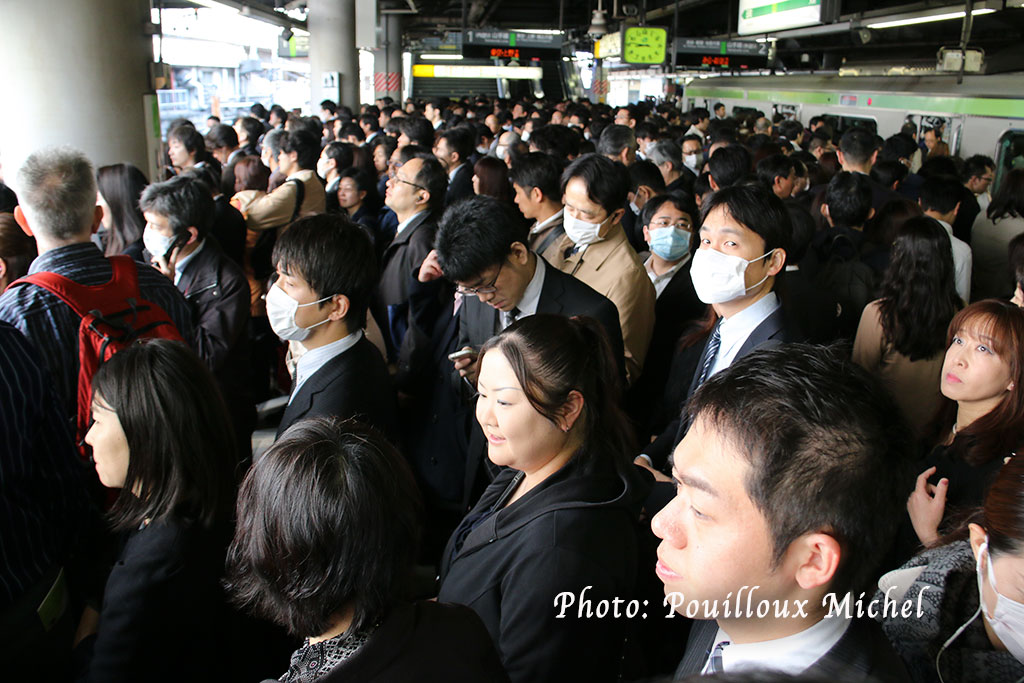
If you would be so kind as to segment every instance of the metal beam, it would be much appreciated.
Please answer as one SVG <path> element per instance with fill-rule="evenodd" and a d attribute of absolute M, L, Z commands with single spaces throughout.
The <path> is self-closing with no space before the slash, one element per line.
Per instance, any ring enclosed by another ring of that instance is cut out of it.
<path fill-rule="evenodd" d="M 501 4 L 502 0 L 493 0 L 487 10 L 481 18 L 476 24 L 481 27 L 487 25 L 487 23 L 495 11 Z"/>
<path fill-rule="evenodd" d="M 208 7 L 220 5 L 236 10 L 242 15 L 282 27 L 292 29 L 297 28 L 308 32 L 307 22 L 303 20 L 296 20 L 282 13 L 269 10 L 264 5 L 238 0 L 189 0 L 195 5 L 201 7 Z"/>

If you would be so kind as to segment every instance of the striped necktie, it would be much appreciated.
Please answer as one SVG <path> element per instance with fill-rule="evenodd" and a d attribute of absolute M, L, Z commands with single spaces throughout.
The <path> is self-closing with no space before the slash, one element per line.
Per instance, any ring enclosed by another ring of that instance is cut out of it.
<path fill-rule="evenodd" d="M 718 354 L 721 342 L 720 328 L 722 320 L 720 319 L 713 329 L 707 348 L 707 352 L 701 370 L 697 384 L 698 388 L 709 376 Z"/>
<path fill-rule="evenodd" d="M 729 645 L 730 641 L 722 641 L 717 644 L 711 654 L 708 669 L 708 673 L 716 673 L 724 671 L 723 656 L 723 651 L 724 647 Z"/>

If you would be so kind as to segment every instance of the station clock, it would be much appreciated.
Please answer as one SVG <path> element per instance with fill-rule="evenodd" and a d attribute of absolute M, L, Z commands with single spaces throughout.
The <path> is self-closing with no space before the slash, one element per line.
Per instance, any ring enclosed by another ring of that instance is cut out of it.
<path fill-rule="evenodd" d="M 622 58 L 624 62 L 632 64 L 663 64 L 666 58 L 667 36 L 667 29 L 660 27 L 632 26 L 624 28 L 622 40 Z"/>

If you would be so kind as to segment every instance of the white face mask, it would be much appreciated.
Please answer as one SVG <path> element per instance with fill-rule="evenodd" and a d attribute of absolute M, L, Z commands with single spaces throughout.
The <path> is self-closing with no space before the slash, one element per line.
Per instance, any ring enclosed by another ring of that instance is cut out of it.
<path fill-rule="evenodd" d="M 494 150 L 495 154 L 495 157 L 499 159 L 504 160 L 506 155 L 507 149 L 507 145 L 497 145 Z"/>
<path fill-rule="evenodd" d="M 307 328 L 299 327 L 294 320 L 298 308 L 315 305 L 331 299 L 332 295 L 306 304 L 300 304 L 276 284 L 271 286 L 266 297 L 266 304 L 268 319 L 273 330 L 280 339 L 285 340 L 304 341 L 312 329 L 328 322 L 328 318 Z"/>
<path fill-rule="evenodd" d="M 531 131 L 524 131 L 521 136 L 521 140 L 525 143 L 529 140 L 531 135 Z"/>
<path fill-rule="evenodd" d="M 702 160 L 703 153 L 695 153 L 683 156 L 684 165 L 692 170 L 697 171 L 698 167 Z"/>
<path fill-rule="evenodd" d="M 639 216 L 641 209 L 634 201 L 629 201 L 629 207 L 633 214 Z"/>
<path fill-rule="evenodd" d="M 984 614 L 996 635 L 1015 659 L 1024 663 L 1024 604 L 1010 599 L 999 593 L 996 583 L 991 557 L 986 539 L 979 552 L 977 572 L 978 576 L 979 596 Z M 982 588 L 981 569 L 982 558 L 987 555 L 987 577 L 992 589 L 996 596 L 996 603 L 994 611 L 990 613 L 985 604 Z"/>
<path fill-rule="evenodd" d="M 163 258 L 171 248 L 173 242 L 173 238 L 162 235 L 151 228 L 145 228 L 143 234 L 143 241 L 145 249 L 155 258 Z"/>
<path fill-rule="evenodd" d="M 610 216 L 600 223 L 589 223 L 575 218 L 566 211 L 563 217 L 563 228 L 566 234 L 573 242 L 576 246 L 580 247 L 592 244 L 601 241 L 600 232 L 601 228 L 610 220 Z"/>
<path fill-rule="evenodd" d="M 728 255 L 716 250 L 702 248 L 695 252 L 691 265 L 691 277 L 698 299 L 707 304 L 725 303 L 735 300 L 761 284 L 767 279 L 768 275 L 749 287 L 745 286 L 745 272 L 748 265 L 772 255 L 774 249 L 755 259 L 748 261 L 738 256 Z"/>

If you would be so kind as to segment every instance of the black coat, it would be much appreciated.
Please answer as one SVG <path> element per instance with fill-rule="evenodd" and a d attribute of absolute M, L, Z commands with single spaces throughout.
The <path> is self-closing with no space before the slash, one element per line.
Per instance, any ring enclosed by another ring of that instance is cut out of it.
<path fill-rule="evenodd" d="M 437 225 L 432 214 L 427 210 L 415 216 L 409 224 L 390 243 L 384 251 L 381 262 L 381 279 L 373 307 L 374 316 L 381 328 L 388 346 L 389 359 L 393 360 L 402 353 L 410 353 L 408 348 L 400 350 L 399 343 L 404 337 L 409 324 L 408 315 L 409 283 L 432 248 Z"/>
<path fill-rule="evenodd" d="M 473 167 L 468 163 L 464 163 L 459 167 L 454 176 L 450 181 L 446 193 L 445 202 L 445 206 L 449 206 L 456 202 L 474 195 L 472 180 L 474 173 Z"/>
<path fill-rule="evenodd" d="M 246 226 L 245 219 L 237 209 L 229 204 L 229 195 L 220 195 L 214 201 L 215 213 L 209 234 L 215 238 L 226 255 L 233 261 L 241 267 L 244 262 L 244 257 L 246 234 Z"/>
<path fill-rule="evenodd" d="M 397 436 L 396 401 L 387 368 L 377 349 L 364 336 L 350 348 L 330 360 L 308 378 L 286 407 L 277 432 L 278 438 L 290 426 L 302 419 L 323 416 L 335 416 L 343 419 L 355 418 L 379 430 L 393 439 Z"/>
<path fill-rule="evenodd" d="M 463 530 L 460 524 L 443 556 L 439 601 L 468 605 L 480 616 L 498 647 L 502 662 L 512 682 L 616 681 L 626 625 L 625 619 L 577 617 L 581 592 L 596 605 L 599 600 L 632 595 L 636 579 L 638 548 L 637 534 L 640 504 L 649 487 L 650 479 L 633 466 L 618 474 L 609 466 L 588 474 L 572 461 L 512 504 L 502 507 L 519 472 L 505 469 L 489 487 L 466 521 L 493 508 L 498 508 L 467 534 L 458 552 L 453 542 Z M 568 590 L 578 599 L 560 620 L 554 604 L 556 596 Z"/>
<path fill-rule="evenodd" d="M 86 680 L 106 683 L 146 681 L 225 681 L 225 652 L 220 644 L 226 630 L 227 610 L 219 581 L 223 573 L 227 537 L 174 518 L 155 522 L 142 529 L 131 533 L 108 579 Z M 90 641 L 83 641 L 82 646 L 89 647 Z"/>
<path fill-rule="evenodd" d="M 904 665 L 883 634 L 879 625 L 869 620 L 855 619 L 833 647 L 806 670 L 807 676 L 815 676 L 823 680 L 831 678 L 851 683 L 857 682 L 902 683 L 910 679 Z M 697 621 L 691 633 L 684 656 L 675 675 L 676 680 L 700 674 L 707 661 L 718 627 L 716 621 Z"/>
<path fill-rule="evenodd" d="M 401 604 L 394 607 L 364 644 L 351 656 L 317 679 L 317 683 L 407 683 L 411 681 L 424 681 L 440 683 L 503 683 L 509 679 L 503 670 L 490 638 L 477 616 L 470 610 L 460 606 L 440 604 L 433 602 L 419 602 L 412 604 Z"/>

